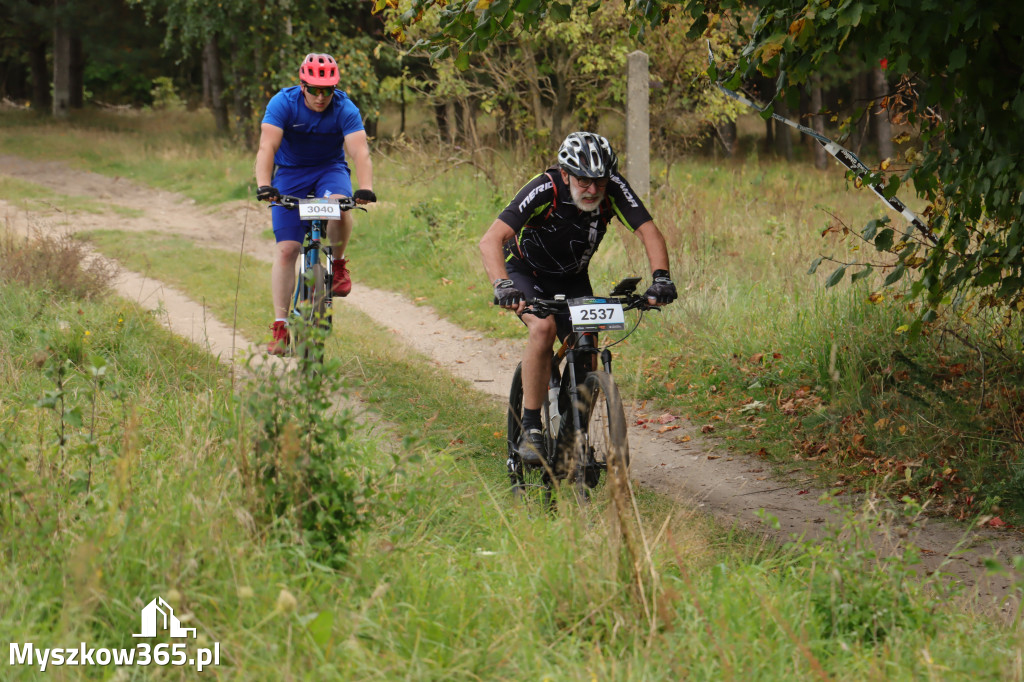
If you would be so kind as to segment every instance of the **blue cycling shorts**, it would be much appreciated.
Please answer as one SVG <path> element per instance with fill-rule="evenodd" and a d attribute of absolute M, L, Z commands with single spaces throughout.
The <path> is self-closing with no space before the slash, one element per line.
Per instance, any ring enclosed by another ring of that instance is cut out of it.
<path fill-rule="evenodd" d="M 281 194 L 304 198 L 311 194 L 324 198 L 334 194 L 352 197 L 352 188 L 350 172 L 346 162 L 326 167 L 278 167 L 273 179 L 273 185 Z M 276 206 L 272 206 L 273 231 L 277 242 L 286 241 L 302 242 L 305 232 L 305 228 L 299 218 L 297 210 Z"/>

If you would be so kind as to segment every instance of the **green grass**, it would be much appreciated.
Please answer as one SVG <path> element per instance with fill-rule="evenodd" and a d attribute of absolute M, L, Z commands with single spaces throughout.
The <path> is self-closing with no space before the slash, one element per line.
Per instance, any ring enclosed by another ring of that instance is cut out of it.
<path fill-rule="evenodd" d="M 97 200 L 87 196 L 58 194 L 51 189 L 38 184 L 9 177 L 0 177 L 0 199 L 7 201 L 24 210 L 46 213 L 56 211 L 72 214 L 79 212 L 94 214 L 114 213 L 119 216 L 135 218 L 145 214 L 141 210 Z"/>
<path fill-rule="evenodd" d="M 242 431 L 227 372 L 195 347 L 164 333 L 147 314 L 116 300 L 78 301 L 0 284 L 0 435 L 0 524 L 5 537 L 0 586 L 0 626 L 11 641 L 33 641 L 42 646 L 132 646 L 142 605 L 159 593 L 200 629 L 201 646 L 219 642 L 225 658 L 216 675 L 234 679 L 850 679 L 1020 679 L 1020 635 L 958 609 L 940 582 L 913 579 L 917 551 L 907 546 L 882 563 L 863 539 L 874 518 L 850 519 L 822 541 L 780 551 L 649 494 L 638 501 L 651 558 L 640 562 L 641 593 L 603 495 L 582 514 L 564 503 L 554 515 L 512 503 L 504 489 L 501 409 L 485 400 L 466 400 L 470 388 L 397 344 L 392 336 L 350 310 L 332 335 L 327 354 L 341 360 L 349 393 L 378 406 L 404 440 L 381 442 L 355 434 L 350 458 L 372 475 L 389 466 L 388 451 L 422 456 L 399 474 L 379 479 L 367 503 L 373 520 L 352 541 L 348 563 L 333 571 L 314 559 L 293 533 L 274 532 L 256 522 L 240 462 Z M 711 279 L 692 306 L 669 309 L 622 353 L 635 393 L 722 411 L 750 384 L 777 382 L 776 397 L 789 398 L 786 387 L 828 368 L 834 336 L 840 383 L 856 385 L 857 359 L 877 357 L 859 338 L 890 326 L 896 313 L 849 298 L 790 291 L 811 305 L 803 318 L 783 316 L 785 286 L 747 282 L 739 276 L 759 263 L 771 274 L 771 256 L 751 254 L 734 270 L 716 267 L 716 252 L 703 247 Z M 160 235 L 97 234 L 97 246 L 125 258 L 128 266 L 175 284 L 227 322 L 233 319 L 238 258 Z M 243 259 L 237 324 L 254 339 L 264 330 L 268 265 Z M 433 296 L 431 272 L 415 249 L 390 270 L 383 251 L 364 259 L 366 276 Z M 45 403 L 57 376 L 67 401 L 65 457 L 53 442 L 61 420 Z M 455 291 L 444 305 L 488 313 L 488 292 Z M 472 270 L 472 246 L 454 241 L 431 255 Z M 609 273 L 631 257 L 627 246 L 611 243 Z M 486 215 L 493 203 L 473 198 L 464 220 Z M 113 672 L 67 668 L 66 677 L 107 676 Z M 518 334 L 514 320 L 496 317 L 504 335 Z M 91 423 L 100 437 L 96 451 L 84 446 Z M 772 310 L 780 315 L 774 326 L 753 324 Z M 804 326 L 813 340 L 802 355 L 797 347 Z M 469 181 L 453 180 L 441 189 L 458 193 Z M 100 391 L 90 368 L 106 367 Z M 680 382 L 670 391 L 666 382 L 693 377 L 695 390 Z M 63 358 L 73 361 L 62 378 L 54 372 Z M 92 488 L 83 484 L 92 451 Z M 781 347 L 780 358 L 751 357 Z M 26 668 L 7 676 L 34 680 Z"/>
<path fill-rule="evenodd" d="M 67 121 L 58 122 L 26 112 L 5 111 L 0 116 L 0 154 L 11 154 L 37 160 L 61 160 L 80 170 L 129 179 L 166 190 L 179 192 L 203 204 L 216 204 L 228 199 L 239 199 L 251 196 L 254 155 L 237 148 L 216 134 L 212 119 L 206 112 L 164 112 L 156 116 L 138 112 L 110 113 L 91 111 L 74 112 Z"/>
<path fill-rule="evenodd" d="M 513 504 L 503 489 L 502 412 L 492 402 L 464 399 L 470 389 L 404 349 L 366 318 L 345 310 L 345 323 L 336 325 L 327 353 L 341 359 L 351 390 L 378 407 L 411 440 L 402 447 L 422 452 L 428 465 L 410 470 L 392 491 L 399 503 L 357 538 L 352 563 L 329 580 L 320 574 L 282 583 L 299 595 L 298 618 L 310 619 L 309 635 L 291 638 L 293 650 L 251 653 L 265 633 L 233 641 L 233 648 L 251 652 L 244 669 L 247 679 L 269 677 L 268 666 L 286 656 L 290 670 L 343 679 L 441 678 L 446 679 L 662 679 L 668 678 L 820 679 L 820 673 L 842 679 L 911 679 L 940 671 L 943 678 L 998 679 L 1013 672 L 1007 657 L 983 653 L 1019 646 L 1013 634 L 942 606 L 948 598 L 910 577 L 916 556 L 912 547 L 880 567 L 863 539 L 870 517 L 836 528 L 834 539 L 782 552 L 764 549 L 742 535 L 725 532 L 694 513 L 645 494 L 640 502 L 657 578 L 656 598 L 645 606 L 633 596 L 629 571 L 618 559 L 623 550 L 605 516 L 603 496 L 584 524 L 570 506 L 552 517 Z M 152 274 L 206 300 L 212 311 L 229 310 L 234 298 L 232 264 L 217 255 L 168 238 L 156 239 L 147 265 Z M 138 253 L 129 235 L 99 234 L 100 248 L 118 244 L 127 254 Z M 258 277 L 244 277 L 240 298 L 265 296 Z M 241 330 L 250 334 L 260 331 L 262 315 L 239 314 Z M 190 279 L 181 264 L 188 261 L 208 279 Z"/>

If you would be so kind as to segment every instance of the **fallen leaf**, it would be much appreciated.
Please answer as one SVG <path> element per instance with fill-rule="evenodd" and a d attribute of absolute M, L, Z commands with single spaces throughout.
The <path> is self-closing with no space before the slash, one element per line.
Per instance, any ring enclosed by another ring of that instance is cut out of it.
<path fill-rule="evenodd" d="M 660 427 L 657 431 L 657 433 L 663 433 L 680 428 L 680 425 L 667 425 Z"/>
<path fill-rule="evenodd" d="M 665 413 L 657 418 L 658 423 L 662 424 L 666 424 L 677 420 L 677 417 L 669 413 Z"/>
<path fill-rule="evenodd" d="M 453 281 L 445 277 L 441 277 L 441 282 L 443 286 L 447 286 L 453 283 Z"/>
<path fill-rule="evenodd" d="M 710 433 L 715 431 L 715 427 L 712 425 L 708 424 L 701 427 L 701 432 L 704 433 Z"/>
<path fill-rule="evenodd" d="M 707 458 L 707 459 L 712 460 L 719 459 L 720 457 L 721 456 L 713 455 L 709 455 Z"/>
<path fill-rule="evenodd" d="M 801 495 L 809 494 L 809 490 L 801 490 L 796 494 Z"/>
<path fill-rule="evenodd" d="M 676 442 L 681 443 L 689 442 L 691 440 L 691 436 L 687 435 L 685 435 L 675 439 Z"/>

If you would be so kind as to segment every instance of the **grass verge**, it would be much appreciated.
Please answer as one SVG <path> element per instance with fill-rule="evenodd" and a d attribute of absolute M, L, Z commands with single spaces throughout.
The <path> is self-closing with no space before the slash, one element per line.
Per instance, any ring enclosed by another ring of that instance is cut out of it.
<path fill-rule="evenodd" d="M 779 552 L 716 528 L 692 512 L 649 497 L 641 501 L 642 521 L 651 551 L 643 591 L 637 591 L 612 522 L 601 513 L 601 503 L 581 515 L 566 504 L 556 516 L 513 505 L 501 490 L 500 410 L 477 403 L 464 408 L 467 386 L 430 368 L 365 319 L 346 311 L 345 324 L 338 324 L 327 351 L 343 360 L 352 389 L 385 408 L 388 417 L 412 438 L 403 447 L 421 449 L 426 465 L 409 470 L 401 482 L 380 492 L 393 503 L 354 542 L 351 563 L 334 573 L 307 567 L 281 582 L 288 596 L 247 602 L 260 619 L 230 643 L 232 650 L 245 653 L 230 664 L 248 679 L 310 675 L 348 679 L 440 678 L 449 679 L 661 679 L 677 677 L 767 679 L 887 679 L 923 676 L 993 678 L 1018 675 L 1016 634 L 947 607 L 951 591 L 941 582 L 913 578 L 917 550 L 902 546 L 886 561 L 864 539 L 872 518 L 851 518 L 823 542 Z M 211 310 L 230 310 L 235 278 L 228 260 L 186 245 L 162 246 L 149 254 L 150 274 L 179 285 L 197 299 L 201 290 Z M 177 266 L 192 261 L 198 271 L 211 270 L 213 287 L 200 290 Z M 247 277 L 240 298 L 264 296 L 257 277 Z M 239 315 L 243 332 L 259 332 L 262 318 Z M 119 235 L 101 235 L 100 245 L 120 243 Z M 269 547 L 266 551 L 294 556 L 288 547 Z M 211 608 L 197 597 L 193 608 Z"/>

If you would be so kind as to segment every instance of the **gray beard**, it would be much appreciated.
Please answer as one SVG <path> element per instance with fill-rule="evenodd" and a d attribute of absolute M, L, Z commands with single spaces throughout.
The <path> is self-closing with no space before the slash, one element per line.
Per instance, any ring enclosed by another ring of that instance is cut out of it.
<path fill-rule="evenodd" d="M 596 196 L 591 208 L 585 208 L 582 204 L 581 199 L 583 191 L 571 184 L 569 186 L 571 198 L 574 205 L 580 210 L 588 213 L 593 212 L 599 209 L 600 205 L 604 198 L 605 194 L 603 191 Z"/>

